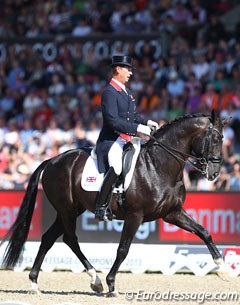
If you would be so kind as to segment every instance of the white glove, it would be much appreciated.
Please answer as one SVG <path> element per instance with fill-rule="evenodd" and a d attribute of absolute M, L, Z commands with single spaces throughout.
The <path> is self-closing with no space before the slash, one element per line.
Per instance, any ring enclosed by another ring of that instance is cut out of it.
<path fill-rule="evenodd" d="M 137 128 L 137 132 L 150 136 L 151 132 L 151 130 L 149 126 L 145 125 L 139 124 Z"/>
<path fill-rule="evenodd" d="M 157 130 L 158 128 L 159 130 L 159 126 L 157 122 L 150 120 L 147 121 L 147 126 L 149 126 L 149 127 Z"/>

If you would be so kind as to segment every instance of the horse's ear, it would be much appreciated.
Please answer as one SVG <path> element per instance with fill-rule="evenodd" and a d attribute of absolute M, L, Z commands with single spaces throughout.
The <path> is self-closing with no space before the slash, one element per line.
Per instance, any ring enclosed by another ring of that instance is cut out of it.
<path fill-rule="evenodd" d="M 230 118 L 226 118 L 222 120 L 222 125 L 224 126 L 229 124 L 232 119 L 232 117 L 228 117 Z"/>
<path fill-rule="evenodd" d="M 211 115 L 211 119 L 212 123 L 214 123 L 216 119 L 220 117 L 220 113 L 219 110 L 213 109 L 212 108 Z"/>
<path fill-rule="evenodd" d="M 211 120 L 213 124 L 214 124 L 216 116 L 215 109 L 212 109 L 211 114 Z"/>

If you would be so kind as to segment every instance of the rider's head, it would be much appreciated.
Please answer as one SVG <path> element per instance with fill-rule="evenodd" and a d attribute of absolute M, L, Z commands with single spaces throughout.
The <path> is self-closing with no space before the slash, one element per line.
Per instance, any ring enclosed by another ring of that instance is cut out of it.
<path fill-rule="evenodd" d="M 126 56 L 116 55 L 117 56 L 113 56 L 112 59 L 111 67 L 113 71 L 113 75 L 115 79 L 124 84 L 127 82 L 132 74 L 132 70 L 133 66 L 132 63 L 132 59 L 130 56 Z"/>

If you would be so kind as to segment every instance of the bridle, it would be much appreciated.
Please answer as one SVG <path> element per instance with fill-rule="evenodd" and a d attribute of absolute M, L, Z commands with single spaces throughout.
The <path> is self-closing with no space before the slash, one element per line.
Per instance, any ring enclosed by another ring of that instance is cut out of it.
<path fill-rule="evenodd" d="M 152 135 L 150 137 L 155 143 L 153 144 L 158 145 L 161 147 L 175 158 L 186 164 L 190 165 L 204 176 L 206 176 L 208 171 L 209 163 L 209 162 L 217 164 L 221 164 L 222 162 L 222 158 L 220 157 L 212 156 L 208 156 L 210 155 L 209 151 L 211 146 L 212 140 L 212 136 L 214 132 L 215 132 L 218 136 L 222 141 L 223 135 L 212 125 L 214 124 L 210 123 L 205 137 L 204 140 L 203 151 L 203 155 L 202 157 L 198 157 L 194 155 L 185 153 L 181 151 L 163 143 L 157 139 Z M 179 154 L 186 158 L 186 160 L 182 158 Z M 194 160 L 194 161 L 188 159 L 190 158 Z"/>

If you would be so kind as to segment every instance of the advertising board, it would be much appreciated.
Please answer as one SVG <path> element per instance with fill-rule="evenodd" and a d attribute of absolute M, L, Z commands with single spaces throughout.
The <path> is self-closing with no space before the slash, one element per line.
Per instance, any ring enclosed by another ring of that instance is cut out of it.
<path fill-rule="evenodd" d="M 24 196 L 25 191 L 1 191 L 0 194 L 0 239 L 4 236 L 10 228 L 14 222 L 18 213 L 20 205 Z M 35 209 L 31 225 L 29 235 L 29 239 L 40 239 L 42 232 L 42 210 L 41 193 L 38 193 L 36 202 Z"/>
<path fill-rule="evenodd" d="M 239 241 L 240 225 L 240 193 L 226 193 L 204 192 L 192 192 L 187 194 L 186 200 L 184 204 L 184 207 L 188 213 L 208 230 L 212 237 L 215 243 L 238 245 Z M 202 244 L 203 242 L 196 236 L 173 225 L 167 223 L 162 220 L 158 220 L 147 223 L 143 223 L 138 230 L 134 239 L 134 243 L 157 244 L 161 243 L 170 244 Z M 111 222 L 99 222 L 94 219 L 94 213 L 87 211 L 78 218 L 77 225 L 77 233 L 79 242 L 115 243 L 119 241 L 124 222 L 115 220 Z M 44 194 L 40 191 L 38 195 L 31 227 L 29 238 L 31 240 L 40 240 L 42 235 L 54 221 L 56 216 L 56 212 L 47 200 Z M 7 232 L 16 217 L 21 202 L 24 195 L 24 191 L 18 191 L 14 192 L 8 191 L 0 191 L 0 238 Z"/>

